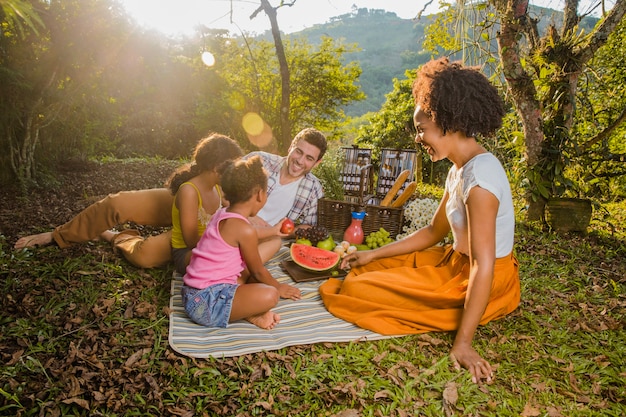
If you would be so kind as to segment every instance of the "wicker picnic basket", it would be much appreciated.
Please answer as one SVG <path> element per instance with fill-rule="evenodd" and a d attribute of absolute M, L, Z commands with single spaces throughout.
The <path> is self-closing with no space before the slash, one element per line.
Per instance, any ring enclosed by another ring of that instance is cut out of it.
<path fill-rule="evenodd" d="M 393 239 L 400 232 L 403 224 L 403 207 L 396 208 L 373 205 L 364 205 L 360 203 L 327 199 L 323 198 L 318 201 L 318 225 L 325 227 L 336 240 L 342 240 L 344 232 L 351 222 L 351 211 L 360 211 L 365 208 L 366 215 L 363 221 L 362 226 L 365 235 L 378 230 L 382 227 L 389 232 Z"/>
<path fill-rule="evenodd" d="M 365 235 L 383 228 L 389 232 L 391 237 L 395 238 L 402 230 L 404 219 L 404 208 L 378 205 L 384 196 L 384 191 L 388 190 L 389 179 L 394 175 L 396 176 L 403 169 L 414 169 L 415 165 L 413 162 L 415 158 L 414 150 L 399 150 L 383 149 L 383 161 L 388 161 L 387 154 L 391 157 L 400 155 L 397 160 L 406 165 L 398 165 L 388 172 L 380 172 L 378 176 L 380 182 L 385 180 L 385 184 L 379 183 L 375 191 L 373 185 L 372 165 L 368 164 L 359 166 L 357 175 L 359 179 L 358 193 L 355 193 L 355 173 L 350 170 L 348 177 L 342 174 L 340 179 L 348 178 L 348 182 L 343 180 L 346 200 L 336 200 L 323 198 L 318 201 L 318 210 L 317 221 L 318 225 L 325 227 L 336 240 L 341 240 L 346 229 L 350 225 L 353 211 L 365 211 L 366 215 L 363 221 L 362 226 Z M 354 154 L 371 156 L 366 150 L 355 148 L 346 148 L 346 165 L 350 166 L 350 158 Z M 411 175 L 402 186 L 402 190 L 415 176 Z M 385 164 L 384 169 L 389 169 L 389 164 Z M 405 161 L 409 161 L 407 166 Z"/>

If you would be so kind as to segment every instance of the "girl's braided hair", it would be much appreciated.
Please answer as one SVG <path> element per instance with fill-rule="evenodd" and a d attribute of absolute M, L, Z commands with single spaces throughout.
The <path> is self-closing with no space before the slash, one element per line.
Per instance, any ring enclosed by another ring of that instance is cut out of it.
<path fill-rule="evenodd" d="M 166 187 L 170 189 L 171 193 L 175 194 L 183 183 L 205 171 L 210 171 L 218 168 L 227 161 L 239 158 L 243 155 L 243 153 L 237 142 L 227 136 L 214 133 L 199 141 L 193 153 L 193 162 L 184 165 L 178 168 L 170 177 L 166 183 Z"/>

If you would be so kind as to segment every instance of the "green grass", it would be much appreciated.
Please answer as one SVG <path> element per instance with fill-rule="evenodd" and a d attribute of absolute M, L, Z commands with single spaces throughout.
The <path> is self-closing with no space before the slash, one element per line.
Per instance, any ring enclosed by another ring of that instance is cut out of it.
<path fill-rule="evenodd" d="M 467 372 L 457 372 L 448 357 L 453 334 L 435 333 L 369 342 L 306 345 L 233 358 L 200 360 L 181 356 L 168 348 L 168 310 L 171 269 L 140 270 L 130 266 L 101 242 L 64 250 L 52 247 L 31 251 L 16 251 L 0 236 L 0 356 L 0 415 L 125 416 L 171 415 L 288 416 L 430 416 L 454 415 L 483 416 L 621 416 L 626 414 L 626 261 L 626 244 L 622 226 L 610 228 L 606 219 L 595 219 L 591 234 L 559 236 L 520 222 L 516 250 L 521 265 L 522 303 L 512 315 L 479 328 L 475 341 L 476 349 L 497 368 L 492 384 L 473 385 Z M 616 204 L 609 219 L 619 226 L 625 209 Z"/>

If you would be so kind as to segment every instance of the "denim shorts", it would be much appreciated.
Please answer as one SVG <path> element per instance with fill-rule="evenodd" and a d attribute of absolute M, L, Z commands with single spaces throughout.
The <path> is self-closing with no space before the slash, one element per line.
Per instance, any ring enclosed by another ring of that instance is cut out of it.
<path fill-rule="evenodd" d="M 210 327 L 219 327 L 224 328 L 228 325 L 235 292 L 238 286 L 237 284 L 230 284 L 224 283 L 210 286 L 204 289 L 197 289 L 184 285 L 181 290 L 183 304 L 188 315 L 195 323 Z"/>

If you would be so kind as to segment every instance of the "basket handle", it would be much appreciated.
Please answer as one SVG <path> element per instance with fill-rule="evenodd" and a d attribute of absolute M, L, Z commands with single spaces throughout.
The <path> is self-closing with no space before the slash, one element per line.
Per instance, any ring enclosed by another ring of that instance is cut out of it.
<path fill-rule="evenodd" d="M 368 195 L 364 196 L 365 188 L 364 184 L 365 180 L 365 174 L 369 175 L 372 168 L 372 164 L 368 164 L 360 167 L 360 175 L 359 192 L 360 190 L 359 199 L 359 208 L 365 211 L 366 202 L 370 200 L 374 195 Z"/>

